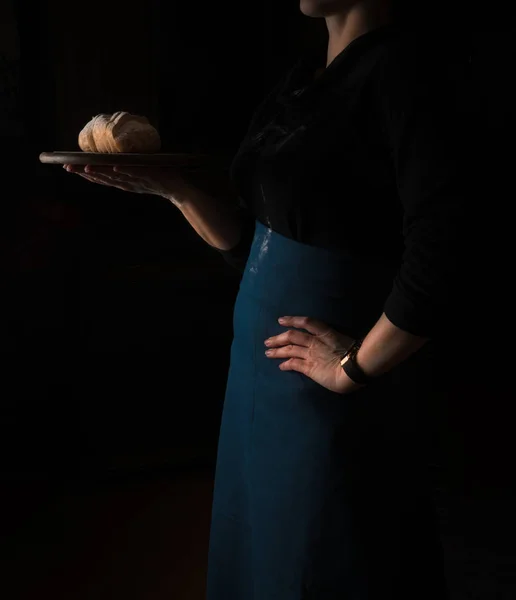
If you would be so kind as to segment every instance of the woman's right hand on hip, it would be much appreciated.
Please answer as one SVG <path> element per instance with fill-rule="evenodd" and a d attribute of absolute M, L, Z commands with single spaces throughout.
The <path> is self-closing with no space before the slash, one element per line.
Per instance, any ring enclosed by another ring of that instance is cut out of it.
<path fill-rule="evenodd" d="M 91 182 L 117 188 L 129 192 L 162 196 L 177 206 L 181 205 L 182 200 L 190 187 L 177 171 L 171 168 L 151 167 L 131 167 L 117 166 L 113 167 L 103 166 L 63 165 L 68 172 L 77 174 Z"/>

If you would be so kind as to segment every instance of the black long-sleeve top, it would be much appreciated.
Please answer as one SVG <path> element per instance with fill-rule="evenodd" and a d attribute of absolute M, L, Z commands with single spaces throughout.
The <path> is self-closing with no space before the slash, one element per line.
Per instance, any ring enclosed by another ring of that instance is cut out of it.
<path fill-rule="evenodd" d="M 400 265 L 384 307 L 385 316 L 400 329 L 428 338 L 440 331 L 467 254 L 464 222 L 468 199 L 466 180 L 468 142 L 466 120 L 459 104 L 454 67 L 445 45 L 391 24 L 363 34 L 346 47 L 317 78 L 315 72 L 326 64 L 325 54 L 303 56 L 258 108 L 231 166 L 231 176 L 240 196 L 240 207 L 245 224 L 239 245 L 221 253 L 227 262 L 242 271 L 249 254 L 256 219 L 280 234 L 302 243 L 361 256 L 390 257 Z"/>

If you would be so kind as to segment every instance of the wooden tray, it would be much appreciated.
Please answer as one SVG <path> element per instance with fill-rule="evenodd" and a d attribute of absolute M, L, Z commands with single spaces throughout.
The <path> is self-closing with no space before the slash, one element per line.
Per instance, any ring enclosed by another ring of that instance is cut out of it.
<path fill-rule="evenodd" d="M 63 165 L 66 164 L 77 165 L 108 166 L 122 165 L 127 166 L 175 166 L 179 167 L 194 166 L 199 166 L 214 162 L 212 157 L 208 155 L 157 153 L 115 153 L 111 154 L 105 153 L 63 152 L 44 152 L 40 154 L 39 158 L 42 163 Z"/>

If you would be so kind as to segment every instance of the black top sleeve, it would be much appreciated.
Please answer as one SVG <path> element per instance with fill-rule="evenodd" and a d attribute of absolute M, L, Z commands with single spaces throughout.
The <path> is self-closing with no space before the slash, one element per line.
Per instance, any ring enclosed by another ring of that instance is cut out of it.
<path fill-rule="evenodd" d="M 384 312 L 391 322 L 401 329 L 418 336 L 432 338 L 446 326 L 454 298 L 461 284 L 461 279 L 468 256 L 467 154 L 466 122 L 457 102 L 454 82 L 445 58 L 441 62 L 435 57 L 422 61 L 422 55 L 390 52 L 382 65 L 379 79 L 379 103 L 384 130 L 394 164 L 399 197 L 403 208 L 403 227 L 404 251 L 400 268 L 394 280 L 392 290 L 384 306 Z"/>

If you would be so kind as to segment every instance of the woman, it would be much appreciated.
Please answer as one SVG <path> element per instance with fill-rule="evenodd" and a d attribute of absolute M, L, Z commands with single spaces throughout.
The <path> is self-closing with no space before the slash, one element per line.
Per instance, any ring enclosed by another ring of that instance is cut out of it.
<path fill-rule="evenodd" d="M 234 311 L 234 338 L 219 443 L 211 529 L 208 582 L 208 600 L 439 599 L 447 597 L 441 548 L 428 475 L 430 346 L 445 328 L 445 317 L 460 270 L 459 233 L 464 200 L 459 145 L 462 134 L 434 47 L 427 63 L 421 38 L 398 26 L 388 0 L 300 0 L 304 15 L 325 18 L 329 36 L 324 55 L 303 57 L 262 103 L 234 160 L 231 175 L 242 202 L 237 210 L 222 204 L 176 174 L 137 169 L 67 168 L 90 180 L 134 192 L 158 194 L 173 201 L 201 237 L 244 273 Z"/>

